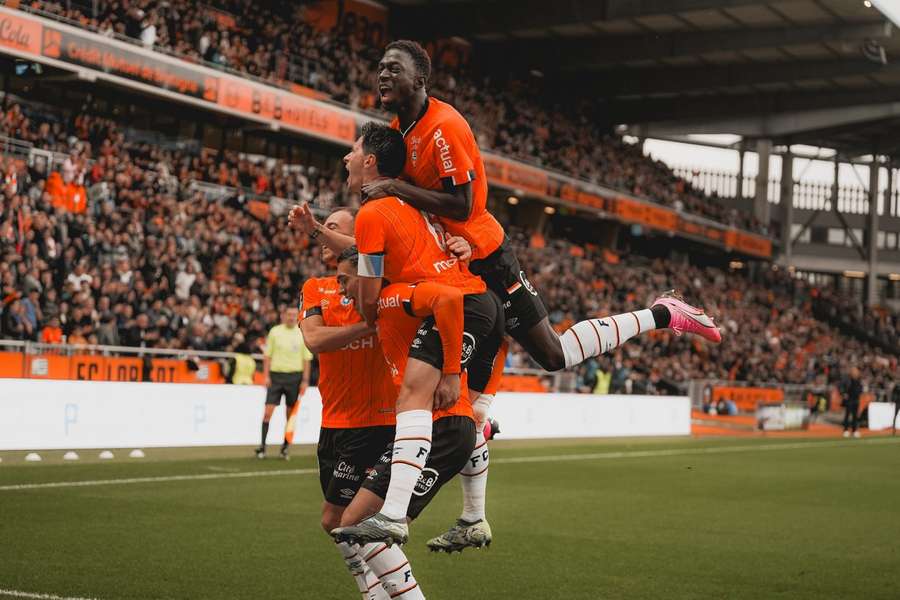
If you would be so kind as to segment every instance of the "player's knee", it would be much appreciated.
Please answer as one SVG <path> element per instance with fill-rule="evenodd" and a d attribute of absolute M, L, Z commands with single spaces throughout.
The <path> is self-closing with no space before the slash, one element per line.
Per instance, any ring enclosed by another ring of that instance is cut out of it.
<path fill-rule="evenodd" d="M 322 516 L 321 523 L 322 528 L 328 535 L 333 530 L 341 525 L 341 520 L 340 515 L 327 514 Z"/>
<path fill-rule="evenodd" d="M 549 345 L 549 347 L 542 348 L 539 352 L 531 355 L 544 370 L 552 372 L 562 370 L 566 368 L 565 359 L 561 346 L 557 343 L 556 345 Z"/>

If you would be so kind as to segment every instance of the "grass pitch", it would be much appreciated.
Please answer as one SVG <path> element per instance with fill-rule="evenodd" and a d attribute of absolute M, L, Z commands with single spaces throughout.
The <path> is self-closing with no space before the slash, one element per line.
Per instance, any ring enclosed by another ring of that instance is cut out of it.
<path fill-rule="evenodd" d="M 429 600 L 457 599 L 732 598 L 900 598 L 900 439 L 865 440 L 607 440 L 493 443 L 487 511 L 495 534 L 492 549 L 450 556 L 428 554 L 423 542 L 452 523 L 460 507 L 459 483 L 451 482 L 415 524 L 406 551 Z M 333 545 L 319 527 L 320 493 L 312 448 L 296 448 L 291 462 L 255 460 L 248 448 L 166 450 L 149 448 L 146 459 L 128 459 L 123 451 L 112 461 L 61 462 L 61 452 L 43 453 L 44 463 L 23 463 L 24 453 L 0 453 L 0 597 L 119 599 L 280 599 L 351 600 L 360 597 Z M 127 480 L 102 484 L 29 487 L 37 484 Z"/>

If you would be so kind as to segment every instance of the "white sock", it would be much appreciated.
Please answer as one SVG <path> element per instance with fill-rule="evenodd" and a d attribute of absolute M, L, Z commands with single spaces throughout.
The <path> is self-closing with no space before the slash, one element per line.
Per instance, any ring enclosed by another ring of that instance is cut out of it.
<path fill-rule="evenodd" d="M 487 419 L 490 407 L 494 399 L 494 395 L 486 394 L 480 394 L 472 404 L 473 411 L 477 429 L 483 430 L 485 423 Z"/>
<path fill-rule="evenodd" d="M 432 413 L 426 410 L 412 410 L 398 413 L 396 417 L 396 429 L 390 480 L 383 507 L 380 512 L 391 519 L 401 519 L 406 517 L 411 496 L 431 449 Z"/>
<path fill-rule="evenodd" d="M 483 432 L 483 428 L 479 428 L 476 432 L 476 445 L 466 465 L 460 472 L 463 495 L 463 509 L 460 519 L 469 522 L 475 522 L 485 518 L 486 491 L 489 461 L 489 450 Z"/>
<path fill-rule="evenodd" d="M 650 308 L 599 319 L 592 319 L 576 323 L 559 337 L 563 350 L 567 368 L 579 364 L 587 359 L 607 352 L 623 344 L 629 339 L 639 334 L 655 329 L 655 321 Z"/>
<path fill-rule="evenodd" d="M 389 547 L 382 543 L 370 543 L 362 547 L 362 554 L 373 572 L 379 579 L 389 598 L 396 600 L 424 600 L 425 597 L 412 573 L 412 569 L 406 556 L 400 547 L 396 545 Z"/>
<path fill-rule="evenodd" d="M 359 546 L 349 544 L 345 542 L 338 542 L 336 544 L 350 573 L 353 577 L 361 594 L 362 600 L 389 600 L 389 597 L 380 585 L 380 581 L 374 574 L 359 553 Z"/>

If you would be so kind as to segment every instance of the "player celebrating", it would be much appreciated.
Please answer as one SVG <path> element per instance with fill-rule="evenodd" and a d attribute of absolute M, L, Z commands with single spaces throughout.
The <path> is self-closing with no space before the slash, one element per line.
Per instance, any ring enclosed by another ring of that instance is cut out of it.
<path fill-rule="evenodd" d="M 444 346 L 442 370 L 459 372 L 464 339 L 463 318 L 464 295 L 459 289 L 431 281 L 426 281 L 415 285 L 393 284 L 384 287 L 378 309 L 378 333 L 385 356 L 397 386 L 407 386 L 406 370 L 416 361 L 409 350 L 420 337 L 422 316 L 432 315 L 440 332 Z M 475 445 L 475 425 L 466 383 L 467 374 L 462 372 L 459 400 L 446 408 L 433 411 L 433 441 L 410 500 L 406 516 L 410 519 L 416 518 L 444 484 L 463 469 L 468 462 Z M 389 488 L 397 471 L 404 463 L 398 460 L 396 450 L 389 449 L 364 483 L 361 490 L 342 516 L 342 527 L 334 532 L 336 538 L 359 542 L 378 542 L 390 544 L 396 539 L 388 533 L 374 535 L 367 526 L 349 527 L 380 510 L 387 499 Z M 362 300 L 354 295 L 365 288 L 359 273 L 362 256 L 352 247 L 342 253 L 338 268 L 338 278 L 342 290 L 360 306 Z"/>
<path fill-rule="evenodd" d="M 502 311 L 495 296 L 486 292 L 484 283 L 470 273 L 460 261 L 447 251 L 444 233 L 430 223 L 423 213 L 395 198 L 386 197 L 365 203 L 357 216 L 354 233 L 360 251 L 358 289 L 353 291 L 359 309 L 368 323 L 375 323 L 380 305 L 391 301 L 382 290 L 385 282 L 404 283 L 438 282 L 459 289 L 465 296 L 465 349 L 462 362 L 468 373 L 468 384 L 475 395 L 486 388 L 493 370 L 493 363 L 502 339 Z M 459 377 L 447 372 L 443 358 L 449 341 L 446 332 L 439 334 L 433 320 L 426 319 L 411 342 L 404 381 L 397 402 L 397 429 L 391 478 L 382 511 L 362 523 L 352 532 L 355 537 L 373 540 L 387 538 L 403 544 L 409 535 L 405 519 L 413 488 L 420 475 L 430 447 L 432 404 L 437 408 L 449 406 L 459 398 Z M 345 158 L 350 189 L 356 189 L 374 179 L 399 176 L 406 159 L 405 145 L 398 131 L 376 123 L 367 123 L 352 150 Z"/>
<path fill-rule="evenodd" d="M 546 308 L 521 267 L 500 225 L 487 210 L 487 178 L 479 149 L 468 123 L 452 106 L 427 95 L 426 87 L 431 71 L 430 58 L 425 50 L 415 41 L 401 40 L 389 44 L 378 67 L 377 90 L 382 106 L 397 116 L 390 125 L 401 132 L 407 144 L 407 159 L 402 179 L 381 177 L 362 186 L 363 197 L 369 200 L 386 196 L 395 197 L 437 217 L 446 230 L 469 241 L 473 248 L 471 272 L 481 276 L 491 290 L 499 296 L 505 309 L 506 331 L 546 370 L 553 371 L 574 366 L 587 359 L 609 351 L 636 335 L 658 328 L 670 328 L 678 335 L 688 331 L 715 343 L 722 339 L 711 318 L 700 309 L 690 306 L 670 293 L 659 296 L 650 308 L 599 319 L 590 319 L 577 323 L 560 336 L 551 327 Z M 456 539 L 465 540 L 466 513 L 460 521 L 444 535 L 429 541 L 432 549 L 446 547 Z"/>
<path fill-rule="evenodd" d="M 546 370 L 553 371 L 573 366 L 618 346 L 635 335 L 659 328 L 670 328 L 677 334 L 689 331 L 717 344 L 722 337 L 710 318 L 702 311 L 668 295 L 657 298 L 651 308 L 605 318 L 581 321 L 559 336 L 552 328 L 544 305 L 522 270 L 500 225 L 486 209 L 487 181 L 484 165 L 476 141 L 465 119 L 450 105 L 427 95 L 426 87 L 431 69 L 430 57 L 417 42 L 402 40 L 389 44 L 378 68 L 377 87 L 382 105 L 397 116 L 391 125 L 402 133 L 407 143 L 408 158 L 404 171 L 405 180 L 384 178 L 367 183 L 362 189 L 363 196 L 371 199 L 391 195 L 438 217 L 447 231 L 466 238 L 474 248 L 470 266 L 504 302 L 507 332 Z"/>
<path fill-rule="evenodd" d="M 339 526 L 342 513 L 358 491 L 365 475 L 377 462 L 386 447 L 394 438 L 394 406 L 397 394 L 373 328 L 365 324 L 350 299 L 340 293 L 336 276 L 307 279 L 302 290 L 302 318 L 300 326 L 308 348 L 319 355 L 320 373 L 318 386 L 322 399 L 322 422 L 317 451 L 321 486 L 324 498 L 321 524 L 327 533 Z M 340 541 L 337 546 L 361 593 L 363 600 L 388 600 L 387 596 L 371 566 L 360 556 L 358 547 Z M 350 208 L 333 211 L 323 223 L 327 230 L 352 234 L 354 215 Z M 336 256 L 325 245 L 321 254 L 326 264 L 336 268 Z"/>

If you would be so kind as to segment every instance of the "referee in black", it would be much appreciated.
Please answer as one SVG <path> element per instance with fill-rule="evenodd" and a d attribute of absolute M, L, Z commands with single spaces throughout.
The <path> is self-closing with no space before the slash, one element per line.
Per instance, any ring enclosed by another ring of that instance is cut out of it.
<path fill-rule="evenodd" d="M 265 407 L 261 431 L 261 446 L 255 450 L 256 456 L 261 459 L 266 457 L 266 442 L 270 420 L 275 408 L 281 403 L 282 395 L 285 399 L 286 429 L 293 408 L 308 386 L 312 355 L 305 345 L 298 323 L 299 310 L 294 307 L 285 307 L 282 311 L 282 323 L 271 328 L 267 337 L 264 358 L 264 372 L 267 389 Z M 288 440 L 285 436 L 280 453 L 283 458 L 288 459 Z"/>

